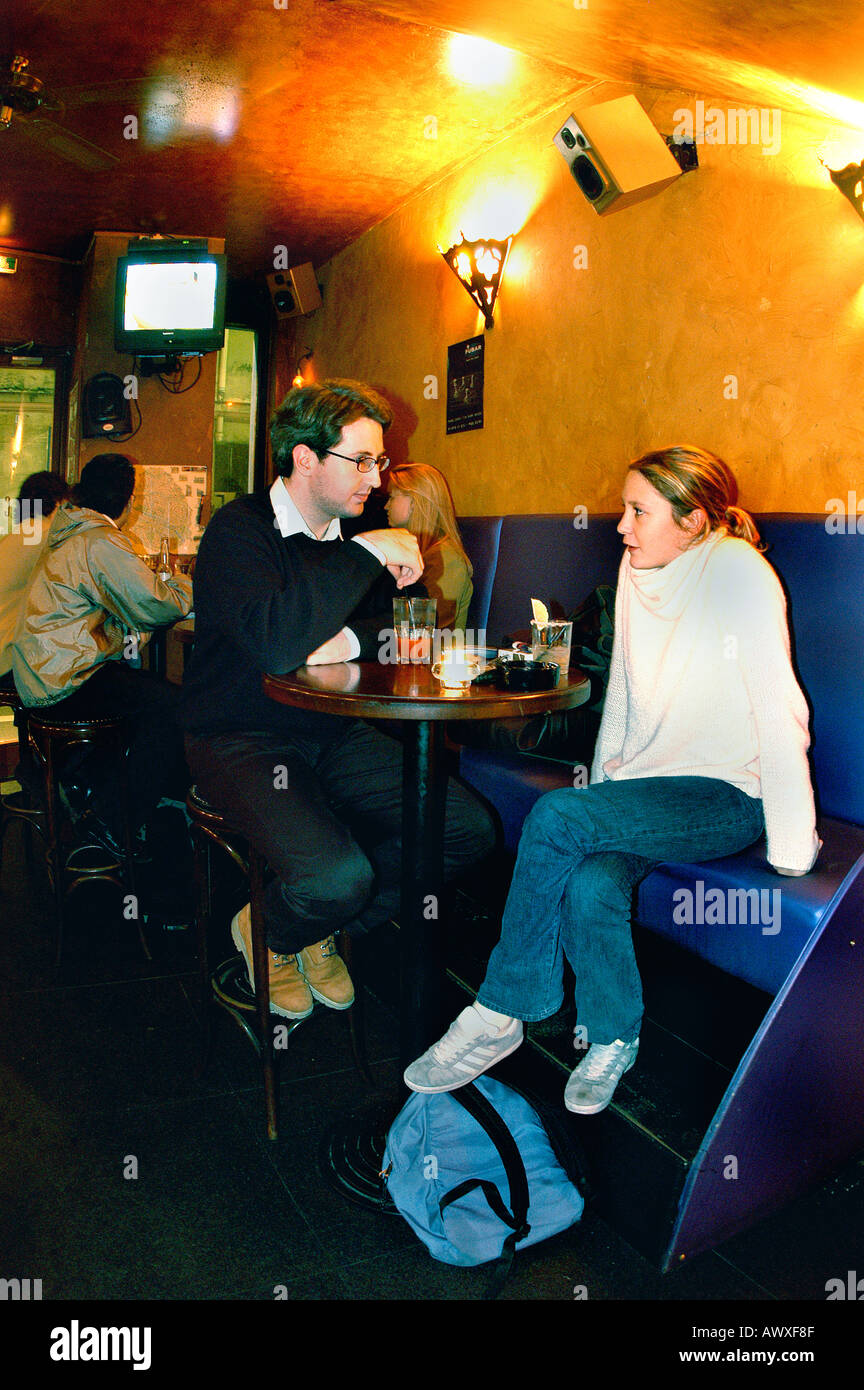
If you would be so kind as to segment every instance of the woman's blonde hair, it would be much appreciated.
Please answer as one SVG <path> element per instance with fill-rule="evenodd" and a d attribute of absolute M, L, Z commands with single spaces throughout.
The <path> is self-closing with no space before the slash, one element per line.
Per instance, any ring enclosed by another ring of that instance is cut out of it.
<path fill-rule="evenodd" d="M 734 536 L 744 539 L 759 550 L 763 548 L 756 525 L 748 512 L 737 506 L 738 488 L 734 474 L 724 461 L 710 452 L 694 446 L 680 445 L 646 453 L 629 465 L 629 469 L 640 473 L 671 505 L 678 525 L 698 506 L 706 513 L 706 522 L 692 538 L 693 545 L 702 540 L 711 532 L 723 528 Z"/>
<path fill-rule="evenodd" d="M 389 473 L 388 489 L 395 488 L 411 498 L 413 504 L 406 528 L 416 535 L 421 554 L 447 539 L 456 547 L 468 566 L 469 574 L 473 572 L 460 536 L 451 492 L 444 476 L 433 466 L 417 463 L 394 466 Z"/>

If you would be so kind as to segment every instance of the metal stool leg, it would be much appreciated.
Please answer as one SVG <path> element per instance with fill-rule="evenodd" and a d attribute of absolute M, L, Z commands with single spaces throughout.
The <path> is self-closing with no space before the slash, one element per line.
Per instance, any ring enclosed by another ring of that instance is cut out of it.
<path fill-rule="evenodd" d="M 355 985 L 355 1002 L 348 1011 L 349 1027 L 352 1054 L 355 1065 L 369 1086 L 375 1089 L 375 1082 L 369 1070 L 365 1044 L 365 1007 L 362 990 L 358 989 L 354 971 L 354 954 L 352 938 L 350 932 L 342 931 L 339 935 L 339 949 L 349 973 Z"/>
<path fill-rule="evenodd" d="M 209 837 L 193 822 L 192 830 L 196 901 L 196 944 L 198 960 L 199 1046 L 198 1076 L 203 1076 L 209 1058 L 211 1039 L 211 1016 L 212 998 L 209 959 L 209 940 L 212 912 L 212 849 Z"/>
<path fill-rule="evenodd" d="M 276 1108 L 274 1060 L 269 993 L 269 963 L 262 909 L 262 899 L 264 883 L 264 863 L 259 853 L 250 845 L 249 857 L 251 916 L 254 980 L 265 1098 L 268 1138 L 275 1141 L 278 1137 Z"/>
<path fill-rule="evenodd" d="M 56 775 L 53 740 L 48 738 L 44 752 L 40 751 L 44 781 L 44 802 L 46 810 L 47 860 L 54 894 L 57 943 L 55 966 L 59 967 L 61 963 L 65 932 L 65 906 L 64 873 L 60 845 L 59 791 Z"/>
<path fill-rule="evenodd" d="M 123 808 L 123 823 L 125 858 L 125 870 L 128 888 L 135 905 L 135 918 L 142 950 L 148 962 L 152 961 L 152 955 L 145 935 L 137 888 L 134 858 L 134 849 L 129 809 L 128 764 L 129 747 L 126 741 L 120 748 L 121 771 L 120 775 L 121 797 L 121 804 Z"/>

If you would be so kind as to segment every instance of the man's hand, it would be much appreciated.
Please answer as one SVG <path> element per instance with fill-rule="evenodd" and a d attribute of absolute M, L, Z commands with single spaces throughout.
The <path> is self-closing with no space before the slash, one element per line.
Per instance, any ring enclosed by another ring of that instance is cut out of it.
<path fill-rule="evenodd" d="M 306 658 L 306 665 L 331 664 L 341 663 L 347 661 L 351 649 L 349 640 L 345 633 L 341 631 L 320 646 Z"/>
<path fill-rule="evenodd" d="M 406 529 L 398 528 L 387 528 L 364 533 L 355 539 L 365 539 L 375 546 L 385 555 L 387 567 L 396 581 L 397 587 L 401 589 L 416 582 L 421 576 L 424 567 L 416 537 Z"/>

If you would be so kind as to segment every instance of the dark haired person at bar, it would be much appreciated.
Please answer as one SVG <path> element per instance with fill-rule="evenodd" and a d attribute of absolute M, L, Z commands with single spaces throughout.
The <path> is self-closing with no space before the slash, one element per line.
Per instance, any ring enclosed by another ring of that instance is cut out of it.
<path fill-rule="evenodd" d="M 49 530 L 47 522 L 59 503 L 68 496 L 68 487 L 60 477 L 49 472 L 35 472 L 22 483 L 13 512 L 11 531 L 0 539 L 0 690 L 4 685 L 11 686 L 11 648 L 21 608 L 33 570 L 41 558 Z"/>
<path fill-rule="evenodd" d="M 392 626 L 392 595 L 419 580 L 423 566 L 415 537 L 403 529 L 371 530 L 342 541 L 340 519 L 357 518 L 388 465 L 382 439 L 393 418 L 387 402 L 362 383 L 335 380 L 291 390 L 272 419 L 271 438 L 278 477 L 271 488 L 230 503 L 215 514 L 202 539 L 195 570 L 196 641 L 184 682 L 183 719 L 188 757 L 198 789 L 262 852 L 275 876 L 265 891 L 264 911 L 269 953 L 271 1010 L 287 1018 L 303 1018 L 319 1003 L 341 1010 L 353 1003 L 353 986 L 332 935 L 338 928 L 368 929 L 388 919 L 397 909 L 400 861 L 402 751 L 399 743 L 359 721 L 283 706 L 262 692 L 263 673 L 289 673 L 304 664 L 336 663 L 379 656 L 379 632 Z M 451 779 L 447 789 L 444 873 L 465 867 L 493 847 L 493 828 L 488 814 L 466 789 Z M 233 919 L 232 936 L 252 975 L 251 923 L 248 905 Z"/>
<path fill-rule="evenodd" d="M 150 569 L 121 530 L 131 510 L 136 475 L 132 461 L 121 454 L 101 454 L 87 462 L 69 500 L 58 506 L 41 558 L 32 575 L 12 649 L 14 682 L 26 707 L 54 707 L 62 717 L 79 718 L 128 714 L 132 729 L 128 767 L 132 833 L 140 831 L 163 796 L 180 796 L 188 779 L 176 713 L 180 690 L 128 664 L 136 656 L 144 634 L 187 615 L 191 607 L 191 582 L 184 574 L 162 581 Z M 122 840 L 121 808 L 117 803 L 115 770 L 88 763 L 81 831 L 114 854 Z"/>
<path fill-rule="evenodd" d="M 792 669 L 784 597 L 776 574 L 757 549 L 759 537 L 749 515 L 736 506 L 736 481 L 723 461 L 701 449 L 680 446 L 644 455 L 626 473 L 620 531 L 626 548 L 619 571 L 610 680 L 588 788 L 555 790 L 541 798 L 525 821 L 499 941 L 474 1004 L 465 1009 L 443 1038 L 406 1069 L 405 1079 L 410 1088 L 426 1093 L 454 1090 L 478 1076 L 521 1045 L 524 1023 L 553 1015 L 563 1002 L 563 962 L 574 971 L 578 1023 L 586 1028 L 588 1051 L 567 1082 L 564 1105 L 575 1113 L 594 1114 L 608 1106 L 619 1080 L 636 1061 L 643 1007 L 630 923 L 633 889 L 660 861 L 701 862 L 740 851 L 766 833 L 768 861 L 779 874 L 807 874 L 820 849 L 808 763 L 808 710 Z"/>

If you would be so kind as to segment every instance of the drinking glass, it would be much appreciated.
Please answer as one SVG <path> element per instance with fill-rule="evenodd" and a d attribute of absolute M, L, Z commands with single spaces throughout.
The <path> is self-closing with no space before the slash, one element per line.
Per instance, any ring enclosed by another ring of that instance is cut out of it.
<path fill-rule="evenodd" d="M 461 649 L 454 649 L 443 654 L 440 660 L 435 662 L 432 667 L 432 673 L 445 689 L 466 689 L 479 673 L 481 662 L 479 654 Z"/>
<path fill-rule="evenodd" d="M 534 620 L 531 624 L 532 656 L 534 660 L 557 663 L 561 676 L 565 676 L 569 668 L 572 631 L 572 622 L 553 620 L 541 623 Z"/>
<path fill-rule="evenodd" d="M 427 664 L 431 663 L 437 604 L 435 598 L 395 597 L 393 601 L 394 627 L 396 636 L 397 662 L 401 664 Z"/>

